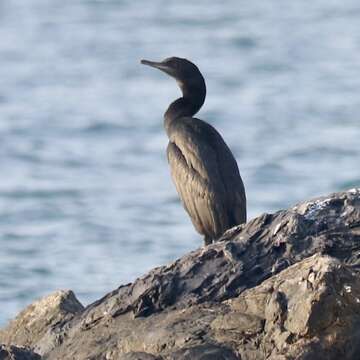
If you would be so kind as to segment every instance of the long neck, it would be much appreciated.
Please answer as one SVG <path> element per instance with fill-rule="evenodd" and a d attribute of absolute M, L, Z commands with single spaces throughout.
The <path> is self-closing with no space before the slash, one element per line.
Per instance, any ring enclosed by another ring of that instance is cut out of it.
<path fill-rule="evenodd" d="M 178 81 L 178 83 L 181 89 L 183 96 L 171 103 L 164 115 L 164 123 L 165 129 L 167 133 L 172 122 L 176 119 L 183 117 L 191 117 L 199 111 L 205 100 L 206 94 L 206 88 L 204 79 L 201 77 L 200 81 L 197 81 L 194 85 L 194 83 L 185 84 Z"/>

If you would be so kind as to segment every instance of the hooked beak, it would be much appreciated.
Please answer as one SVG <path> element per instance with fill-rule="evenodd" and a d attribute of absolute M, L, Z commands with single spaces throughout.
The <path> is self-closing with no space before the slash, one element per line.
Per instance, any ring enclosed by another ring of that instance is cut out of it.
<path fill-rule="evenodd" d="M 157 62 L 146 60 L 140 60 L 141 64 L 147 65 L 158 69 L 168 74 L 169 75 L 173 75 L 172 73 L 172 69 L 166 65 L 161 62 Z"/>

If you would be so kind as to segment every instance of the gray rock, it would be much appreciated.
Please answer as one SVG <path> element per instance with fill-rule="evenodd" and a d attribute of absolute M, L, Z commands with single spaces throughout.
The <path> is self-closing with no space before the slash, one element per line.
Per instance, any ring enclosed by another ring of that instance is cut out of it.
<path fill-rule="evenodd" d="M 221 346 L 217 346 L 209 344 L 203 344 L 205 345 L 200 345 L 188 348 L 181 349 L 166 357 L 167 360 L 194 360 L 192 359 L 201 360 L 241 360 L 232 350 L 225 348 Z"/>
<path fill-rule="evenodd" d="M 240 350 L 241 355 L 245 358 L 249 358 L 248 353 L 256 354 L 255 359 L 272 358 L 277 359 L 283 357 L 291 359 L 356 359 L 360 346 L 360 279 L 350 266 L 343 265 L 339 260 L 323 255 L 317 254 L 292 266 L 275 276 L 265 281 L 261 285 L 243 292 L 239 297 L 226 301 L 230 308 L 229 317 L 239 312 L 262 319 L 265 325 L 263 331 L 254 336 L 251 332 L 248 337 L 252 340 L 244 343 Z M 221 322 L 217 325 L 218 318 L 212 323 L 215 331 L 215 339 L 222 342 L 232 339 L 238 342 L 245 337 L 238 334 L 238 329 L 226 329 Z M 257 346 L 260 341 L 261 347 Z"/>
<path fill-rule="evenodd" d="M 12 345 L 8 346 L 4 345 L 0 345 L 0 360 L 41 360 L 41 356 L 35 353 L 29 349 L 24 347 L 17 347 Z"/>
<path fill-rule="evenodd" d="M 141 352 L 132 352 L 124 354 L 119 354 L 119 360 L 161 360 L 162 358 L 147 353 Z"/>
<path fill-rule="evenodd" d="M 360 188 L 301 203 L 290 209 L 272 214 L 265 214 L 242 225 L 229 230 L 218 243 L 193 251 L 170 265 L 157 268 L 132 283 L 120 287 L 84 309 L 72 293 L 64 296 L 53 295 L 27 308 L 0 333 L 0 342 L 30 346 L 47 359 L 90 359 L 95 360 L 128 359 L 216 359 L 357 359 L 360 345 L 360 297 L 359 269 L 360 261 Z"/>
<path fill-rule="evenodd" d="M 67 324 L 73 319 L 75 315 L 81 313 L 84 308 L 76 298 L 73 292 L 69 290 L 60 290 L 31 304 L 18 315 L 4 330 L 0 330 L 0 342 L 11 344 L 20 344 L 23 346 L 31 346 L 40 354 L 46 353 L 56 346 L 62 343 L 63 339 L 61 329 L 66 328 Z"/>

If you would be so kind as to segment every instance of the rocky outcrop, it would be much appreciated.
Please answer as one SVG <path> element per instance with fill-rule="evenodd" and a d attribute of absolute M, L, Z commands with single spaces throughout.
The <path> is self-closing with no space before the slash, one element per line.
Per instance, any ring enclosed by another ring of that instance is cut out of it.
<path fill-rule="evenodd" d="M 11 322 L 5 331 L 0 331 L 0 342 L 19 344 L 23 346 L 32 346 L 35 350 L 39 348 L 43 354 L 49 349 L 61 343 L 61 338 L 51 331 L 62 324 L 67 324 L 73 319 L 75 315 L 81 313 L 84 309 L 72 291 L 64 291 L 60 290 L 30 305 L 17 316 L 16 320 Z"/>
<path fill-rule="evenodd" d="M 357 359 L 360 345 L 360 280 L 358 274 L 360 262 L 360 188 L 301 203 L 292 208 L 272 214 L 266 214 L 228 231 L 218 243 L 196 250 L 167 266 L 156 268 L 134 282 L 120 287 L 84 309 L 71 292 L 58 292 L 31 305 L 0 332 L 0 343 L 28 346 L 47 359 L 207 359 Z"/>

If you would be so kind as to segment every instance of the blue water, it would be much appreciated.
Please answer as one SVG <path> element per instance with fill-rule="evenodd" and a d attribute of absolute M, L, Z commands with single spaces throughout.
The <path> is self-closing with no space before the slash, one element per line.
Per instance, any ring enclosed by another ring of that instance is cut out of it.
<path fill-rule="evenodd" d="M 203 244 L 180 204 L 170 177 L 165 155 L 167 140 L 162 127 L 162 115 L 167 106 L 179 93 L 175 83 L 161 73 L 139 64 L 141 58 L 157 60 L 173 55 L 190 58 L 199 66 L 207 80 L 208 98 L 198 116 L 212 123 L 222 134 L 236 156 L 247 191 L 249 217 L 284 208 L 309 197 L 359 186 L 360 140 L 360 2 L 353 0 L 312 2 L 275 0 L 254 2 L 229 0 L 216 4 L 209 0 L 177 2 L 162 1 L 30 0 L 2 0 L 0 4 L 0 255 L 0 322 L 1 326 L 19 310 L 39 297 L 60 288 L 71 288 L 85 305 L 121 284 L 131 281 L 152 267 L 167 263 Z"/>

